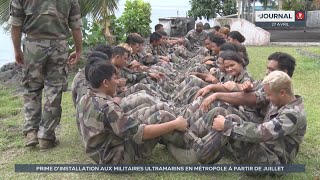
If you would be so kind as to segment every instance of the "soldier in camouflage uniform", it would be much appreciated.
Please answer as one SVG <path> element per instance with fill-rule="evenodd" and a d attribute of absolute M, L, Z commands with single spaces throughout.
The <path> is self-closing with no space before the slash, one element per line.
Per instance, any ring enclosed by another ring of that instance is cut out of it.
<path fill-rule="evenodd" d="M 159 98 L 155 98 L 158 94 L 157 92 L 153 91 L 144 84 L 139 83 L 131 87 L 120 94 L 117 98 L 119 104 L 124 111 L 124 112 L 135 111 L 141 108 L 145 107 L 149 107 L 153 105 L 161 102 Z M 76 75 L 71 86 L 72 90 L 72 98 L 74 102 L 74 106 L 76 107 L 80 100 L 87 92 L 91 88 L 87 80 L 85 70 L 81 69 Z M 88 60 L 86 64 L 86 69 L 88 69 L 95 63 L 104 62 L 109 61 L 107 55 L 98 51 L 94 51 L 88 56 Z M 118 65 L 125 62 L 121 60 L 118 62 L 112 62 Z M 115 48 L 115 54 L 117 54 L 117 48 Z M 120 82 L 117 86 L 119 87 Z"/>
<path fill-rule="evenodd" d="M 160 81 L 163 77 L 164 79 L 164 74 L 160 73 L 146 72 L 136 72 L 131 70 L 127 68 L 126 67 L 128 56 L 128 52 L 125 48 L 116 46 L 113 50 L 112 62 L 118 69 L 122 78 L 121 82 L 123 89 L 124 90 L 118 91 L 119 95 L 123 97 L 135 92 L 142 90 L 146 91 L 150 94 L 152 94 L 164 100 L 169 98 L 169 95 L 165 92 L 163 88 L 156 83 L 159 83 L 154 81 Z"/>
<path fill-rule="evenodd" d="M 220 93 L 214 93 L 206 98 L 201 104 L 200 108 L 207 111 L 216 107 L 223 107 L 233 114 L 237 114 L 239 116 L 244 120 L 257 123 L 261 123 L 266 114 L 268 108 L 269 102 L 264 91 L 263 87 L 262 80 L 247 84 L 242 84 L 241 88 L 245 92 Z M 266 75 L 275 70 L 280 70 L 285 72 L 291 77 L 293 75 L 296 63 L 295 62 L 295 58 L 290 55 L 286 53 L 281 52 L 277 52 L 272 54 L 268 57 L 268 61 Z"/>
<path fill-rule="evenodd" d="M 40 142 L 40 150 L 50 149 L 56 145 L 55 127 L 59 124 L 61 116 L 61 104 L 62 92 L 67 89 L 67 64 L 75 64 L 79 59 L 82 50 L 81 19 L 80 7 L 77 0 L 70 0 L 60 1 L 54 0 L 46 1 L 28 0 L 30 1 L 12 0 L 10 6 L 10 18 L 9 22 L 12 26 L 11 30 L 15 53 L 16 63 L 24 66 L 22 84 L 25 89 L 24 98 L 25 120 L 26 121 L 23 132 L 26 136 L 26 146 L 34 146 Z M 67 39 L 71 34 L 69 28 L 71 29 L 73 38 L 75 42 L 76 51 L 71 54 L 68 60 L 68 50 Z M 27 35 L 23 45 L 23 54 L 21 50 L 21 33 Z M 42 89 L 45 100 L 43 111 L 42 109 Z"/>
<path fill-rule="evenodd" d="M 220 49 L 225 43 L 224 39 L 210 32 L 204 42 L 205 43 L 205 47 L 203 51 L 201 49 L 196 52 L 195 54 L 199 54 L 198 55 L 190 60 L 189 61 L 186 65 L 187 68 L 186 73 L 194 72 L 207 73 L 209 72 L 210 68 L 215 67 L 217 67 L 216 62 L 217 56 L 219 55 Z M 192 67 L 192 68 L 188 68 L 190 67 Z"/>
<path fill-rule="evenodd" d="M 230 92 L 241 91 L 240 85 L 245 82 L 253 82 L 253 79 L 247 72 L 243 67 L 243 62 L 241 56 L 236 52 L 230 51 L 226 51 L 220 55 L 223 60 L 224 58 L 224 64 L 227 70 L 230 77 L 231 78 L 227 80 L 234 82 L 236 84 L 228 85 L 232 83 L 227 82 L 223 84 L 209 84 L 205 82 L 198 78 L 194 77 L 192 79 L 177 95 L 175 98 L 175 101 L 180 103 L 185 104 L 191 103 L 193 99 L 199 96 L 205 96 L 211 92 Z"/>
<path fill-rule="evenodd" d="M 161 48 L 160 46 L 162 42 L 162 37 L 159 33 L 155 32 L 150 35 L 150 44 L 144 46 L 144 52 L 148 54 L 150 54 L 157 57 L 159 63 L 160 62 L 169 62 L 172 60 L 166 55 L 168 55 L 166 51 L 161 50 Z"/>
<path fill-rule="evenodd" d="M 273 71 L 263 81 L 264 89 L 271 102 L 266 115 L 262 123 L 255 123 L 246 121 L 222 108 L 215 108 L 208 113 L 204 120 L 197 122 L 190 127 L 195 137 L 195 142 L 190 150 L 183 150 L 170 145 L 169 148 L 177 160 L 181 163 L 193 163 L 198 162 L 205 163 L 216 162 L 221 158 L 222 148 L 226 143 L 230 144 L 232 152 L 239 163 L 252 164 L 288 164 L 293 163 L 306 132 L 307 125 L 303 102 L 301 97 L 293 94 L 293 90 L 290 77 L 285 72 L 279 71 Z"/>
<path fill-rule="evenodd" d="M 191 48 L 193 51 L 203 47 L 204 45 L 204 40 L 205 40 L 207 36 L 207 32 L 203 30 L 203 24 L 202 22 L 198 22 L 196 25 L 196 29 L 190 30 L 185 37 L 190 43 L 191 44 Z"/>
<path fill-rule="evenodd" d="M 86 92 L 89 87 L 90 89 L 88 82 L 85 77 L 85 72 L 84 67 L 83 69 L 79 69 L 78 73 L 75 76 L 71 85 L 71 90 L 73 103 L 75 108 L 81 98 Z M 90 53 L 87 59 L 89 60 L 87 61 L 92 61 L 86 63 L 87 65 L 96 61 L 109 61 L 109 57 L 105 54 L 101 52 L 97 51 L 94 51 Z"/>
<path fill-rule="evenodd" d="M 88 69 L 88 79 L 92 89 L 81 99 L 77 109 L 77 123 L 79 131 L 87 153 L 96 163 L 103 164 L 127 164 L 144 158 L 149 155 L 161 136 L 168 142 L 175 144 L 179 144 L 182 139 L 174 139 L 169 136 L 176 130 L 181 131 L 185 131 L 187 126 L 186 120 L 181 117 L 175 118 L 171 109 L 164 104 L 158 104 L 151 107 L 143 108 L 132 113 L 133 114 L 124 113 L 120 106 L 111 99 L 116 91 L 117 80 L 116 69 L 113 65 L 105 63 L 97 63 Z"/>
<path fill-rule="evenodd" d="M 128 63 L 129 65 L 133 62 L 135 61 L 142 65 L 147 65 L 147 66 L 155 64 L 159 63 L 158 62 L 158 58 L 154 56 L 152 56 L 152 54 L 145 55 L 141 53 L 143 47 L 144 41 L 144 40 L 139 34 L 135 33 L 130 33 L 132 34 L 129 34 L 126 40 L 126 43 L 132 48 L 132 52 L 129 58 Z"/>
<path fill-rule="evenodd" d="M 231 33 L 230 31 L 228 38 L 228 42 L 232 43 L 238 46 L 238 50 L 240 54 L 241 54 L 244 59 L 244 60 L 246 63 L 247 66 L 249 63 L 249 59 L 247 51 L 245 46 L 242 44 L 245 40 L 245 38 L 240 32 L 236 31 L 232 31 Z"/>

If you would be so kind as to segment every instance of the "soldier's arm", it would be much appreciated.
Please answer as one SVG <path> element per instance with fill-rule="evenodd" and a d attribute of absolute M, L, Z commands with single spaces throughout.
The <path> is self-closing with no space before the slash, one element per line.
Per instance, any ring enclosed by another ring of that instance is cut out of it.
<path fill-rule="evenodd" d="M 254 92 L 235 92 L 229 93 L 221 92 L 217 92 L 213 94 L 215 96 L 215 100 L 217 100 L 229 103 L 229 104 L 238 105 L 243 105 L 252 106 L 256 105 L 257 100 L 256 96 Z"/>
<path fill-rule="evenodd" d="M 173 120 L 165 123 L 148 125 L 144 124 L 140 124 L 139 121 L 131 117 L 126 113 L 125 114 L 118 105 L 114 104 L 110 104 L 107 111 L 105 110 L 107 122 L 109 123 L 113 131 L 117 136 L 121 137 L 132 138 L 133 141 L 140 144 L 145 140 L 152 139 L 168 133 L 174 130 L 185 131 L 187 128 L 188 122 L 181 116 Z"/>
<path fill-rule="evenodd" d="M 299 124 L 303 117 L 299 112 L 287 111 L 289 112 L 282 112 L 279 116 L 272 119 L 267 122 L 260 124 L 249 122 L 244 122 L 233 124 L 231 116 L 227 116 L 224 125 L 224 134 L 238 140 L 249 142 L 263 142 L 275 140 L 283 137 L 290 134 L 297 129 L 297 125 Z"/>
<path fill-rule="evenodd" d="M 159 124 L 156 124 L 146 125 L 143 132 L 143 140 L 146 140 L 155 138 L 166 134 L 171 132 L 175 130 L 183 131 L 187 130 L 187 120 L 185 119 L 181 116 L 180 116 L 174 120 L 167 122 Z"/>
<path fill-rule="evenodd" d="M 82 34 L 81 29 L 82 25 L 81 16 L 80 6 L 78 2 L 79 1 L 73 1 L 72 4 L 71 8 L 69 13 L 68 24 L 72 32 L 73 39 L 75 44 L 75 52 L 71 53 L 68 59 L 68 63 L 70 64 L 74 64 L 78 62 L 80 58 L 82 51 Z"/>
<path fill-rule="evenodd" d="M 195 76 L 196 76 L 207 82 L 210 82 L 216 84 L 219 82 L 217 78 L 210 74 L 200 73 L 196 73 Z"/>
<path fill-rule="evenodd" d="M 124 113 L 120 106 L 112 101 L 107 101 L 107 105 L 105 109 L 104 110 L 104 120 L 106 124 L 110 125 L 110 126 L 112 130 L 115 135 L 121 138 L 129 138 L 136 142 L 136 143 L 141 144 L 142 142 L 142 138 L 143 130 L 145 125 L 139 123 L 139 121 L 130 117 L 127 113 Z"/>
<path fill-rule="evenodd" d="M 10 4 L 10 15 L 9 24 L 11 24 L 11 35 L 14 48 L 16 63 L 18 64 L 22 64 L 24 63 L 23 56 L 21 48 L 21 42 L 22 30 L 23 22 L 25 18 L 25 13 L 23 9 L 23 5 L 17 0 L 12 0 Z"/>
<path fill-rule="evenodd" d="M 208 85 L 208 89 L 212 92 L 230 92 L 228 89 L 221 84 L 210 84 L 212 85 Z"/>
<path fill-rule="evenodd" d="M 167 43 L 171 46 L 172 46 L 179 43 L 181 41 L 178 39 L 171 39 L 167 40 Z"/>
<path fill-rule="evenodd" d="M 143 65 L 149 66 L 152 65 L 157 64 L 159 60 L 158 56 L 151 55 L 153 56 L 144 55 L 141 59 Z"/>
<path fill-rule="evenodd" d="M 126 80 L 127 78 L 127 83 L 133 83 L 133 84 L 137 83 L 148 76 L 148 73 L 146 72 L 135 72 L 128 70 L 130 69 L 124 68 L 123 69 L 123 75 Z"/>
<path fill-rule="evenodd" d="M 11 35 L 14 48 L 15 58 L 17 64 L 23 64 L 24 62 L 23 56 L 21 48 L 21 43 L 22 27 L 20 26 L 16 26 L 12 25 L 11 28 Z"/>

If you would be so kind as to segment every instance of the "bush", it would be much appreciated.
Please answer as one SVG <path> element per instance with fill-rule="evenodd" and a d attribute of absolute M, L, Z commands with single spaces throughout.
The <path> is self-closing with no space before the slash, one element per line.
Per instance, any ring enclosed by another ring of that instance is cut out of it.
<path fill-rule="evenodd" d="M 150 3 L 147 3 L 142 0 L 127 0 L 125 4 L 125 9 L 122 15 L 116 21 L 116 28 L 118 29 L 114 29 L 114 34 L 117 34 L 118 32 L 123 30 L 126 34 L 131 33 L 139 33 L 141 36 L 146 37 L 150 35 L 151 31 L 150 25 L 151 21 L 150 16 L 151 18 L 151 7 Z"/>
<path fill-rule="evenodd" d="M 83 48 L 89 47 L 90 48 L 94 47 L 100 44 L 106 44 L 107 42 L 106 38 L 104 34 L 104 27 L 96 20 L 95 20 L 92 22 L 88 22 L 87 18 L 83 17 L 85 18 L 82 18 L 83 26 L 82 28 L 83 42 L 82 41 Z M 74 46 L 74 42 L 72 37 L 71 36 L 68 40 L 68 41 L 70 52 L 74 51 L 75 47 Z"/>

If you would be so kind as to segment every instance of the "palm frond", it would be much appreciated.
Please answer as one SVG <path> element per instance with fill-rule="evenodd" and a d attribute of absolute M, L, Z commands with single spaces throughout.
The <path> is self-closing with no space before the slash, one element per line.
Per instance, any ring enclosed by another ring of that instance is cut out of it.
<path fill-rule="evenodd" d="M 10 6 L 10 0 L 0 0 L 0 25 L 4 25 L 6 31 L 8 29 L 9 25 L 7 23 L 9 19 L 10 15 L 9 12 L 10 14 L 10 9 L 9 4 Z"/>
<path fill-rule="evenodd" d="M 117 11 L 118 7 L 118 4 L 119 0 L 93 0 L 95 1 L 89 0 L 79 0 L 80 5 L 81 7 L 82 15 L 85 16 L 89 14 L 95 19 L 99 19 L 107 17 L 110 15 L 113 15 L 116 9 Z"/>

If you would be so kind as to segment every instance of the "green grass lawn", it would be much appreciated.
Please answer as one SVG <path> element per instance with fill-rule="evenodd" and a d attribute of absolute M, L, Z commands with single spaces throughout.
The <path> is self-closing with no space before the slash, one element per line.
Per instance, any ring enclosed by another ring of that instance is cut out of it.
<path fill-rule="evenodd" d="M 130 179 L 257 179 L 257 177 L 250 177 L 242 173 L 142 173 L 123 173 L 119 174 L 109 173 L 14 173 L 14 164 L 88 164 L 93 162 L 86 156 L 78 134 L 75 119 L 75 110 L 72 103 L 70 92 L 65 93 L 63 97 L 63 112 L 61 122 L 57 130 L 57 135 L 61 142 L 59 146 L 47 152 L 40 152 L 38 147 L 32 149 L 24 147 L 24 141 L 21 130 L 24 123 L 23 113 L 22 109 L 23 105 L 21 98 L 13 95 L 12 89 L 0 86 L 0 102 L 1 106 L 0 111 L 0 179 L 103 179 L 117 179 L 121 178 Z M 307 115 L 308 128 L 304 143 L 300 146 L 300 151 L 296 160 L 296 164 L 306 164 L 306 173 L 290 173 L 280 179 L 294 179 L 298 180 L 305 179 L 313 179 L 314 176 L 320 176 L 320 134 L 319 136 L 320 124 L 319 120 L 320 114 L 320 78 L 319 71 L 320 65 L 313 60 L 309 58 L 301 56 L 296 52 L 296 47 L 273 47 L 248 47 L 248 52 L 250 56 L 250 60 L 249 71 L 255 79 L 260 79 L 265 76 L 267 57 L 272 53 L 278 51 L 286 52 L 296 57 L 297 65 L 293 78 L 294 83 L 295 93 L 303 96 Z M 144 161 L 144 163 L 157 164 L 178 164 L 169 154 L 164 146 L 158 145 L 154 150 L 152 158 Z M 232 159 L 224 157 L 219 163 L 224 164 L 233 163 Z M 271 179 L 271 177 L 259 177 L 259 179 Z M 310 48 L 314 53 L 316 48 Z M 302 48 L 307 51 L 309 48 Z"/>

